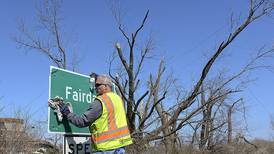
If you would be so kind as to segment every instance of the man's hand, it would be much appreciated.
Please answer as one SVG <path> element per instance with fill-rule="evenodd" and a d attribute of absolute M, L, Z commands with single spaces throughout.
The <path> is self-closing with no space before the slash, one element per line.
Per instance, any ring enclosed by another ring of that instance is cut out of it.
<path fill-rule="evenodd" d="M 58 111 L 60 112 L 64 115 L 66 116 L 73 111 L 72 110 L 72 109 L 70 104 L 68 102 L 67 104 L 65 103 L 64 102 L 63 98 L 61 97 L 56 96 L 56 97 L 49 100 L 48 102 L 50 107 L 51 107 L 56 110 L 60 110 Z M 62 119 L 61 117 L 60 119 Z"/>
<path fill-rule="evenodd" d="M 60 107 L 60 110 L 62 114 L 66 116 L 70 113 L 71 113 L 70 104 L 69 103 L 65 104 L 62 100 L 62 102 L 59 102 L 58 106 Z"/>
<path fill-rule="evenodd" d="M 58 120 L 60 123 L 63 119 L 63 115 L 60 110 L 60 108 L 58 104 L 61 102 L 63 102 L 63 99 L 60 97 L 56 96 L 55 98 L 51 99 L 48 100 L 48 104 L 54 111 L 57 115 Z"/>
<path fill-rule="evenodd" d="M 48 100 L 48 105 L 54 109 L 56 109 L 59 104 L 62 103 L 63 103 L 63 98 L 61 97 L 55 96 L 57 97 Z"/>

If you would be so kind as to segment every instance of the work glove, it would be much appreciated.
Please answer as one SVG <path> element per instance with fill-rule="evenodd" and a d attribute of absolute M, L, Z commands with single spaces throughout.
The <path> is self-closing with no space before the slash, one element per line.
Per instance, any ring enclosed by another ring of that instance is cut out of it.
<path fill-rule="evenodd" d="M 63 114 L 61 113 L 60 108 L 58 104 L 64 100 L 60 97 L 56 96 L 57 97 L 48 100 L 48 104 L 50 108 L 51 107 L 56 114 L 57 116 L 58 121 L 61 122 L 62 122 L 63 118 Z"/>
<path fill-rule="evenodd" d="M 60 108 L 61 113 L 66 116 L 70 113 L 71 113 L 71 107 L 70 103 L 64 103 L 62 100 L 58 105 Z"/>
<path fill-rule="evenodd" d="M 62 97 L 55 96 L 57 97 L 54 98 L 49 100 L 49 105 L 54 108 L 57 109 L 57 113 L 58 111 L 58 110 L 64 115 L 66 116 L 70 113 L 72 112 L 72 108 L 70 104 L 71 103 L 65 103 Z M 60 119 L 61 120 L 62 120 L 61 116 Z"/>

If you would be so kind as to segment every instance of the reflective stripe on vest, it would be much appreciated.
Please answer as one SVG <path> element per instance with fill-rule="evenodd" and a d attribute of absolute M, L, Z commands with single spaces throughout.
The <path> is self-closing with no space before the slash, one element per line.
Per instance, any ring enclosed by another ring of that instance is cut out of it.
<path fill-rule="evenodd" d="M 112 140 L 128 136 L 130 137 L 130 133 L 128 128 L 127 125 L 123 127 L 118 128 L 116 123 L 116 119 L 115 115 L 114 105 L 110 97 L 106 94 L 103 95 L 99 97 L 99 98 L 106 108 L 107 112 L 107 116 L 108 122 L 107 124 L 108 130 L 100 133 L 94 134 L 92 135 L 92 139 L 94 143 L 99 144 L 105 142 L 109 140 Z"/>
<path fill-rule="evenodd" d="M 131 135 L 130 134 L 127 126 L 126 126 L 124 127 L 123 127 L 113 130 L 105 132 L 98 134 L 92 136 L 94 142 L 98 144 L 106 141 L 111 139 L 112 140 L 123 137 Z"/>
<path fill-rule="evenodd" d="M 102 95 L 102 100 L 106 107 L 108 112 L 108 130 L 118 129 L 117 128 L 115 115 L 114 106 L 110 98 L 105 94 L 106 95 Z"/>

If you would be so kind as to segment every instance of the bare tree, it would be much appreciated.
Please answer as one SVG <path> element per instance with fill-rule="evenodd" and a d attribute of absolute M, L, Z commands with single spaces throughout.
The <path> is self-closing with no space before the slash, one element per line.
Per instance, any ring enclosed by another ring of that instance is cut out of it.
<path fill-rule="evenodd" d="M 210 59 L 204 67 L 203 69 L 200 77 L 189 96 L 183 101 L 180 104 L 173 114 L 172 116 L 166 125 L 161 126 L 152 131 L 146 138 L 149 141 L 161 138 L 164 136 L 158 135 L 161 131 L 163 129 L 164 129 L 170 125 L 174 124 L 181 113 L 181 112 L 187 108 L 192 105 L 196 97 L 199 95 L 201 86 L 207 75 L 208 75 L 209 71 L 216 60 L 220 55 L 233 41 L 237 36 L 253 22 L 261 17 L 265 15 L 268 15 L 273 9 L 273 3 L 271 3 L 267 1 L 250 1 L 250 4 L 249 13 L 246 19 L 231 33 L 229 35 L 225 41 L 221 42 L 218 48 Z M 179 122 L 178 127 L 174 130 L 179 130 L 189 118 L 197 112 L 200 110 L 195 110 L 195 111 L 185 118 Z"/>
<path fill-rule="evenodd" d="M 67 48 L 67 43 L 65 38 L 64 29 L 62 29 L 62 17 L 60 14 L 62 4 L 60 0 L 45 0 L 37 6 L 36 12 L 37 26 L 31 29 L 27 28 L 31 26 L 27 26 L 23 21 L 20 21 L 18 25 L 19 35 L 12 38 L 20 47 L 31 50 L 34 50 L 44 55 L 52 61 L 57 67 L 66 69 L 68 68 L 68 64 L 72 64 L 71 69 L 75 70 L 78 63 L 79 62 L 74 50 Z M 72 61 L 73 62 L 69 63 L 69 59 L 68 61 L 70 53 L 72 57 Z"/>
<path fill-rule="evenodd" d="M 15 113 L 15 118 L 0 118 L 0 153 L 33 153 L 39 150 L 39 149 L 43 151 L 43 152 L 52 153 L 56 153 L 60 152 L 58 148 L 50 143 L 44 140 L 43 136 L 40 134 L 44 133 L 38 126 L 37 128 L 38 125 L 33 122 L 33 118 L 30 114 L 19 109 Z"/>
<path fill-rule="evenodd" d="M 243 99 L 240 99 L 236 101 L 235 102 L 228 106 L 227 117 L 228 128 L 227 135 L 227 143 L 230 144 L 232 143 L 232 128 L 233 130 L 232 123 L 232 114 L 234 106 L 240 101 Z"/>
<path fill-rule="evenodd" d="M 244 91 L 244 87 L 245 87 L 252 82 L 245 78 L 246 75 L 255 69 L 263 68 L 267 70 L 270 66 L 259 62 L 264 62 L 265 58 L 268 58 L 273 55 L 273 49 L 268 50 L 264 50 L 260 49 L 257 53 L 246 65 L 233 75 L 228 77 L 224 77 L 224 75 L 221 71 L 216 77 L 212 78 L 206 80 L 201 87 L 200 94 L 196 97 L 200 97 L 200 99 L 197 98 L 198 102 L 202 107 L 201 114 L 202 119 L 200 120 L 192 117 L 192 120 L 188 120 L 186 123 L 192 127 L 193 131 L 193 135 L 191 141 L 192 146 L 197 141 L 200 149 L 206 149 L 211 150 L 215 146 L 219 144 L 223 144 L 231 141 L 232 137 L 232 114 L 235 110 L 239 112 L 244 112 L 245 108 L 234 107 L 238 103 L 243 99 L 237 99 L 236 101 L 232 101 L 236 98 L 232 96 L 238 93 Z M 198 138 L 198 131 L 200 136 Z M 229 136 L 227 138 L 223 136 Z"/>
<path fill-rule="evenodd" d="M 125 74 L 125 76 L 121 76 L 113 75 L 110 68 L 109 73 L 117 85 L 126 104 L 128 122 L 130 130 L 136 140 L 134 141 L 142 140 L 142 144 L 161 139 L 165 140 L 172 135 L 176 134 L 180 129 L 189 124 L 189 120 L 197 115 L 206 110 L 207 113 L 204 112 L 204 118 L 203 123 L 207 123 L 206 128 L 203 124 L 205 136 L 201 134 L 202 138 L 207 138 L 211 141 L 211 137 L 209 133 L 225 124 L 224 122 L 219 126 L 213 128 L 211 116 L 215 116 L 212 112 L 213 105 L 223 101 L 221 101 L 224 97 L 239 91 L 229 89 L 225 91 L 222 91 L 228 83 L 236 79 L 248 70 L 256 68 L 249 64 L 242 71 L 221 83 L 217 88 L 213 89 L 212 93 L 206 101 L 203 94 L 202 86 L 215 62 L 225 50 L 246 28 L 255 21 L 262 17 L 270 14 L 273 9 L 273 2 L 262 0 L 250 0 L 249 11 L 247 16 L 237 27 L 233 28 L 231 33 L 220 43 L 214 53 L 202 69 L 200 77 L 194 85 L 193 88 L 185 98 L 179 102 L 173 103 L 175 104 L 171 109 L 165 110 L 161 104 L 166 101 L 166 97 L 167 89 L 160 94 L 158 89 L 162 89 L 160 82 L 164 70 L 164 66 L 160 64 L 159 67 L 156 80 L 154 82 L 150 77 L 148 81 L 150 87 L 136 98 L 140 82 L 139 75 L 141 67 L 145 59 L 151 48 L 147 46 L 139 52 L 136 48 L 137 36 L 142 31 L 147 20 L 148 19 L 149 11 L 147 11 L 141 23 L 133 33 L 128 34 L 122 24 L 118 22 L 120 31 L 127 43 L 128 49 L 128 57 L 125 57 L 126 53 L 121 46 L 120 43 L 116 43 L 115 47 L 120 61 L 123 67 Z M 273 53 L 273 50 L 263 52 L 259 52 L 254 60 L 256 60 Z M 160 125 L 154 125 L 148 129 L 144 129 L 151 125 L 152 118 L 160 120 Z M 144 102 L 144 113 L 140 115 L 138 108 L 140 107 L 141 102 Z M 193 104 L 196 104 L 198 96 L 202 97 L 202 101 L 201 105 L 194 107 Z M 140 56 L 140 60 L 136 62 L 136 54 Z M 187 110 L 190 112 L 186 115 L 182 112 Z M 139 120 L 135 117 L 139 115 Z M 136 136 L 133 134 L 142 134 Z"/>
<path fill-rule="evenodd" d="M 272 115 L 270 118 L 271 129 L 274 131 L 274 117 Z M 272 135 L 273 137 L 272 138 L 274 139 L 274 135 Z"/>
<path fill-rule="evenodd" d="M 73 48 L 69 48 L 68 45 L 69 40 L 66 39 L 65 35 L 65 31 L 62 26 L 63 18 L 61 15 L 62 0 L 45 0 L 37 4 L 36 9 L 36 19 L 37 19 L 36 23 L 37 25 L 32 28 L 28 28 L 32 26 L 27 26 L 25 22 L 20 21 L 18 25 L 19 34 L 12 39 L 19 45 L 19 47 L 29 50 L 33 50 L 42 54 L 46 56 L 50 60 L 51 60 L 53 64 L 60 68 L 67 69 L 71 69 L 75 71 L 79 62 L 78 59 L 78 53 Z M 54 143 L 54 145 L 56 148 L 62 140 L 62 135 L 56 134 L 45 137 L 43 133 L 43 139 L 46 139 Z M 37 128 L 41 128 L 41 126 L 37 125 Z M 48 123 L 39 123 L 45 125 Z M 42 130 L 38 130 L 38 134 Z"/>
<path fill-rule="evenodd" d="M 263 50 L 256 55 L 253 62 L 250 63 L 236 74 L 218 83 L 216 87 L 206 87 L 206 82 L 211 69 L 227 47 L 231 46 L 233 42 L 250 24 L 264 16 L 269 15 L 273 9 L 273 2 L 266 0 L 250 0 L 249 11 L 247 17 L 237 25 L 232 27 L 232 31 L 223 41 L 218 44 L 218 47 L 203 67 L 197 80 L 193 86 L 183 98 L 180 90 L 175 99 L 167 99 L 168 92 L 173 83 L 168 78 L 164 78 L 165 68 L 164 61 L 161 59 L 159 63 L 157 72 L 152 73 L 148 76 L 146 81 L 140 75 L 144 66 L 144 61 L 152 55 L 150 55 L 153 49 L 153 42 L 151 38 L 141 47 L 136 45 L 144 28 L 149 16 L 149 9 L 145 14 L 142 21 L 132 33 L 127 32 L 124 24 L 122 24 L 120 13 L 115 14 L 119 30 L 126 43 L 125 47 L 118 42 L 115 45 L 116 54 L 121 66 L 119 71 L 113 72 L 112 68 L 115 57 L 110 60 L 109 74 L 117 86 L 125 103 L 127 117 L 129 129 L 134 139 L 136 145 L 146 145 L 152 141 L 160 140 L 165 144 L 166 149 L 177 142 L 177 136 L 181 129 L 186 126 L 191 126 L 196 134 L 201 126 L 200 139 L 200 146 L 204 147 L 206 143 L 210 147 L 213 142 L 213 132 L 222 128 L 227 121 L 224 121 L 215 126 L 216 115 L 221 112 L 220 108 L 224 106 L 225 100 L 231 95 L 240 91 L 238 88 L 230 89 L 225 87 L 230 83 L 246 72 L 258 67 L 253 65 L 256 60 L 263 58 L 273 53 L 273 49 L 268 51 Z M 45 1 L 45 7 L 40 8 L 37 15 L 39 26 L 43 28 L 50 39 L 43 39 L 33 31 L 29 31 L 23 23 L 19 25 L 19 29 L 22 35 L 14 38 L 15 42 L 22 47 L 34 50 L 46 55 L 54 64 L 61 68 L 68 69 L 68 61 L 69 49 L 65 47 L 64 38 L 61 27 L 61 19 L 59 13 L 61 4 L 57 0 Z M 195 119 L 198 115 L 202 115 L 202 119 Z M 167 103 L 173 104 L 167 108 Z M 145 82 L 147 86 L 142 86 Z"/>
<path fill-rule="evenodd" d="M 121 81 L 119 80 L 123 79 L 111 74 L 111 72 L 110 71 L 110 75 L 115 82 L 119 89 L 124 100 L 126 101 L 127 113 L 129 128 L 131 132 L 134 132 L 136 128 L 135 120 L 136 116 L 136 111 L 139 105 L 146 95 L 148 95 L 148 91 L 141 95 L 140 99 L 135 100 L 135 93 L 139 85 L 140 81 L 138 78 L 139 73 L 145 59 L 147 55 L 151 50 L 150 46 L 152 45 L 149 43 L 146 45 L 144 49 L 141 49 L 141 58 L 136 67 L 136 63 L 134 58 L 135 48 L 135 44 L 137 36 L 144 26 L 148 16 L 149 12 L 148 10 L 141 24 L 134 33 L 131 34 L 131 36 L 128 36 L 120 23 L 119 28 L 119 29 L 123 35 L 126 40 L 129 47 L 129 55 L 128 62 L 125 57 L 121 47 L 119 43 L 116 43 L 115 47 L 119 56 L 119 58 L 123 66 L 125 71 L 126 71 L 127 77 L 125 80 Z"/>

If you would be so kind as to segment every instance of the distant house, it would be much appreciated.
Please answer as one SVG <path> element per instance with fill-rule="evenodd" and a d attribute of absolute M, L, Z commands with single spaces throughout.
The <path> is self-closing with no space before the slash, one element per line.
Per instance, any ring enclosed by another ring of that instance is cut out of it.
<path fill-rule="evenodd" d="M 58 153 L 58 148 L 54 146 L 54 145 L 47 141 L 36 139 L 28 135 L 25 128 L 24 122 L 22 119 L 10 118 L 0 118 L 0 153 L 4 153 L 11 154 L 17 153 L 21 154 L 30 153 L 38 154 L 43 153 Z"/>
<path fill-rule="evenodd" d="M 3 131 L 22 131 L 24 122 L 23 121 L 22 119 L 10 118 L 0 118 L 0 130 Z"/>

